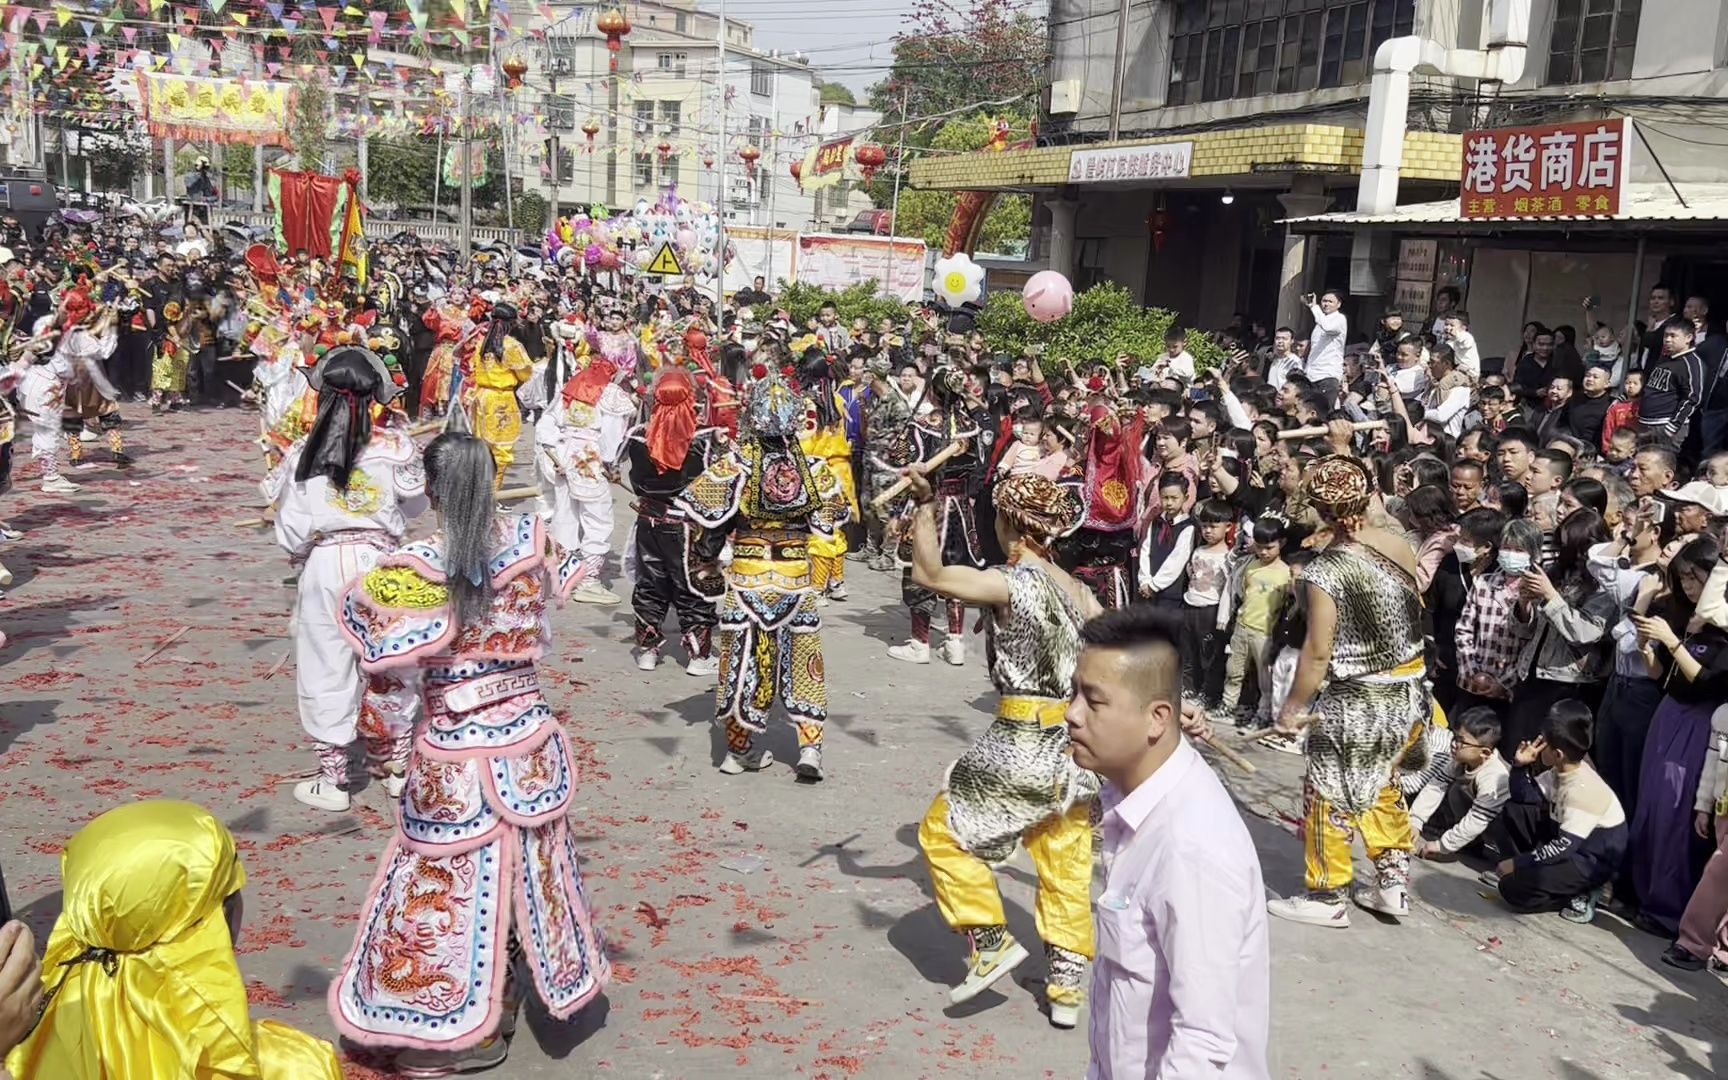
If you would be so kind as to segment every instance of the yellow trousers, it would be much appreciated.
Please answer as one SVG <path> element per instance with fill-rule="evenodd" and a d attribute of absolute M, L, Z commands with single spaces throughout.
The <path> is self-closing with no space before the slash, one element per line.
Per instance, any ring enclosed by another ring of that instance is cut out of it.
<path fill-rule="evenodd" d="M 1093 839 L 1088 805 L 1080 802 L 1061 815 L 1045 819 L 1022 835 L 1022 842 L 1033 863 L 1038 879 L 1035 921 L 1041 940 L 1091 959 L 1095 954 L 1094 931 L 1090 902 Z M 1006 916 L 994 873 L 988 864 L 960 847 L 948 825 L 947 793 L 938 793 L 920 826 L 919 839 L 932 879 L 938 909 L 950 927 L 959 931 L 1006 924 Z"/>
<path fill-rule="evenodd" d="M 1306 791 L 1306 810 L 1302 833 L 1305 856 L 1305 884 L 1310 891 L 1325 892 L 1347 889 L 1353 880 L 1352 845 L 1356 833 L 1360 831 L 1369 858 L 1378 865 L 1387 853 L 1412 851 L 1413 837 L 1408 812 L 1398 787 L 1390 783 L 1380 791 L 1375 803 L 1369 810 L 1354 818 L 1333 806 L 1310 787 Z"/>
<path fill-rule="evenodd" d="M 813 552 L 809 556 L 812 586 L 818 593 L 825 592 L 829 587 L 843 584 L 845 560 L 843 555 L 818 555 Z"/>

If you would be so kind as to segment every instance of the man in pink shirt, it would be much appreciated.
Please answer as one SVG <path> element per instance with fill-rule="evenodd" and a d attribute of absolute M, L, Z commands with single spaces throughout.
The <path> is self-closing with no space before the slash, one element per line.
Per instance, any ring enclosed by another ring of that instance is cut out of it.
<path fill-rule="evenodd" d="M 1232 800 L 1212 770 L 1183 736 L 1180 700 L 1179 627 L 1170 617 L 1145 604 L 1107 612 L 1087 623 L 1066 718 L 1075 762 L 1103 777 L 1103 862 L 1107 881 L 1095 909 L 1097 944 L 1090 1013 L 1091 1080 L 1194 1080 L 1266 1080 L 1270 985 L 1265 893 L 1257 852 Z"/>

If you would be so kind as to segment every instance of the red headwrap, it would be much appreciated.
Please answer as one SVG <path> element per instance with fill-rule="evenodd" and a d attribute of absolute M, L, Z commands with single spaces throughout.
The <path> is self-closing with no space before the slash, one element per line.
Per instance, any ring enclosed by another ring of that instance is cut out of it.
<path fill-rule="evenodd" d="M 1144 421 L 1139 415 L 1124 428 L 1107 405 L 1093 405 L 1087 412 L 1091 428 L 1086 469 L 1087 511 L 1084 523 L 1087 527 L 1114 530 L 1131 526 L 1136 520 L 1136 500 L 1140 486 Z"/>
<path fill-rule="evenodd" d="M 587 367 L 575 375 L 563 386 L 562 399 L 566 405 L 579 401 L 590 406 L 596 405 L 603 390 L 616 374 L 618 370 L 614 362 L 596 356 Z"/>
<path fill-rule="evenodd" d="M 646 433 L 646 439 L 651 459 L 659 470 L 667 472 L 682 468 L 697 427 L 694 385 L 688 371 L 679 367 L 662 368 L 653 387 L 653 407 Z"/>

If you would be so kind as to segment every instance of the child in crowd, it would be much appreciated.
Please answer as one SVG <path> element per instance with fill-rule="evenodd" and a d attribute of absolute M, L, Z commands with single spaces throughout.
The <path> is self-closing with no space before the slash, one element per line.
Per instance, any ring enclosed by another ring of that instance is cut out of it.
<path fill-rule="evenodd" d="M 1307 634 L 1306 586 L 1299 578 L 1300 568 L 1313 558 L 1316 549 L 1305 546 L 1309 537 L 1302 544 L 1286 551 L 1285 560 L 1291 568 L 1292 583 L 1276 621 L 1268 651 L 1270 662 L 1269 679 L 1271 694 L 1262 696 L 1255 726 L 1267 728 L 1280 713 L 1293 687 L 1297 667 Z M 1260 746 L 1292 755 L 1305 753 L 1307 728 L 1294 737 L 1278 731 L 1260 738 Z"/>
<path fill-rule="evenodd" d="M 1185 638 L 1182 651 L 1183 695 L 1201 703 L 1216 702 L 1219 693 L 1214 672 L 1218 667 L 1220 632 L 1217 625 L 1219 608 L 1230 577 L 1229 567 L 1230 555 L 1229 536 L 1234 514 L 1229 504 L 1219 499 L 1209 499 L 1200 503 L 1195 513 L 1200 538 L 1188 560 L 1187 585 L 1183 595 Z"/>
<path fill-rule="evenodd" d="M 1633 431 L 1632 449 L 1626 451 L 1622 460 L 1629 461 L 1636 449 L 1636 431 L 1638 424 L 1639 400 L 1642 394 L 1644 375 L 1643 371 L 1631 371 L 1626 373 L 1617 400 L 1607 410 L 1602 431 L 1602 445 L 1605 455 L 1609 452 L 1611 442 L 1616 433 L 1622 430 Z M 1617 460 L 1611 456 L 1609 460 Z"/>
<path fill-rule="evenodd" d="M 1411 827 L 1418 837 L 1414 854 L 1424 858 L 1454 857 L 1476 844 L 1500 813 L 1509 796 L 1510 772 L 1503 758 L 1497 753 L 1501 732 L 1500 721 L 1491 708 L 1478 706 L 1464 711 L 1453 720 L 1449 754 L 1434 756 L 1410 802 Z"/>
<path fill-rule="evenodd" d="M 1195 524 L 1184 508 L 1190 498 L 1190 487 L 1187 477 L 1177 471 L 1161 476 L 1156 491 L 1156 512 L 1149 522 L 1139 550 L 1139 591 L 1141 598 L 1166 607 L 1181 608 L 1187 588 L 1187 570 L 1195 539 Z"/>
<path fill-rule="evenodd" d="M 1165 334 L 1166 355 L 1159 360 L 1157 367 L 1162 368 L 1163 373 L 1181 380 L 1185 385 L 1193 382 L 1196 376 L 1196 366 L 1195 359 L 1186 349 L 1186 331 L 1180 327 L 1172 326 Z"/>
<path fill-rule="evenodd" d="M 1634 467 L 1634 460 L 1638 446 L 1636 426 L 1628 426 L 1616 430 L 1612 436 L 1604 436 L 1604 458 L 1612 474 L 1623 480 L 1628 479 Z"/>
<path fill-rule="evenodd" d="M 1484 705 L 1501 715 L 1510 700 L 1520 653 L 1534 629 L 1512 619 L 1514 604 L 1519 600 L 1522 576 L 1540 556 L 1544 538 L 1535 524 L 1525 519 L 1513 519 L 1502 529 L 1494 568 L 1475 576 L 1456 625 L 1458 694 L 1454 706 L 1461 710 Z"/>
<path fill-rule="evenodd" d="M 1485 873 L 1482 880 L 1496 886 L 1503 901 L 1514 910 L 1525 913 L 1557 910 L 1571 922 L 1590 923 L 1604 885 L 1614 877 L 1626 855 L 1629 831 L 1626 816 L 1619 800 L 1586 759 L 1592 744 L 1593 718 L 1589 707 L 1576 699 L 1565 699 L 1551 706 L 1541 736 L 1517 747 L 1509 784 L 1510 797 L 1485 840 L 1503 855 L 1495 871 Z"/>
<path fill-rule="evenodd" d="M 1262 516 L 1253 526 L 1251 557 L 1241 560 L 1234 570 L 1218 613 L 1220 630 L 1234 617 L 1234 629 L 1230 636 L 1219 713 L 1226 718 L 1237 712 L 1244 684 L 1252 677 L 1259 689 L 1259 707 L 1263 715 L 1272 698 L 1270 642 L 1277 620 L 1291 589 L 1292 571 L 1282 558 L 1286 537 L 1286 522 L 1274 513 Z M 1238 718 L 1238 727 L 1251 726 Z"/>
<path fill-rule="evenodd" d="M 1717 453 L 1704 460 L 1700 468 L 1700 474 L 1713 487 L 1720 489 L 1728 488 L 1728 453 Z"/>

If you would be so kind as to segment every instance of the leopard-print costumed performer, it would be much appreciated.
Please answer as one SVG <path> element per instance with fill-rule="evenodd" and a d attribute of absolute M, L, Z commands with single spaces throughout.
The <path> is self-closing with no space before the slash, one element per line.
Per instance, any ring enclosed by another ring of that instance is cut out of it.
<path fill-rule="evenodd" d="M 1297 584 L 1308 589 L 1308 638 L 1278 727 L 1286 732 L 1308 727 L 1304 825 L 1306 894 L 1269 902 L 1270 913 L 1290 920 L 1328 926 L 1348 925 L 1346 897 L 1372 912 L 1398 917 L 1408 913 L 1408 861 L 1413 839 L 1407 810 L 1393 776 L 1395 765 L 1420 769 L 1433 707 L 1425 679 L 1421 597 L 1415 581 L 1415 554 L 1399 536 L 1363 524 L 1374 492 L 1372 475 L 1362 462 L 1346 455 L 1317 460 L 1304 479 L 1304 494 L 1334 535 L 1330 545 L 1303 568 Z M 1351 846 L 1358 831 L 1376 868 L 1376 881 L 1352 886 Z"/>

